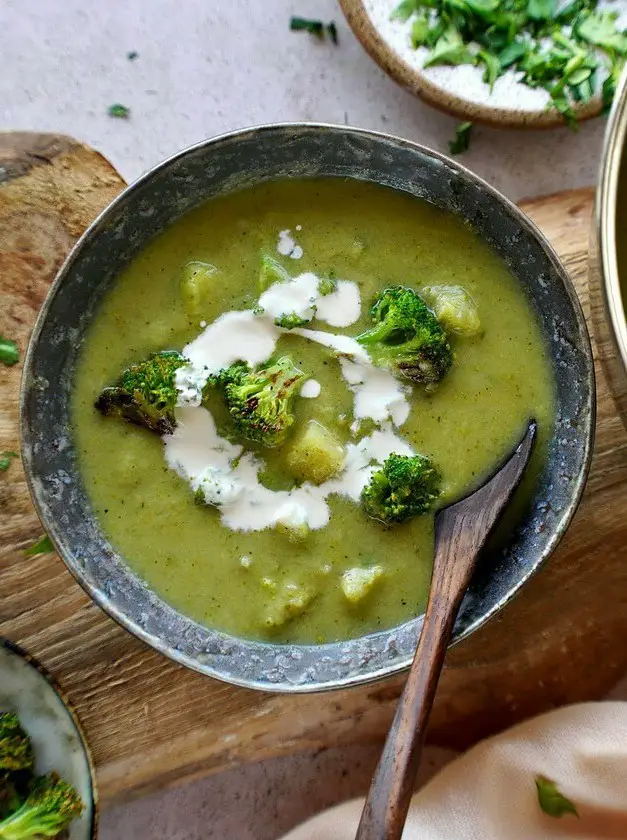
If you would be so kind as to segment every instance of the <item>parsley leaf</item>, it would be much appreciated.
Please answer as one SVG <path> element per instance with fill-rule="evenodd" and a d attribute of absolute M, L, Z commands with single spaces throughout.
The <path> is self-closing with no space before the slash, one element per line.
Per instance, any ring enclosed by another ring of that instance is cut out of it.
<path fill-rule="evenodd" d="M 137 59 L 139 55 L 137 51 L 129 51 L 127 54 L 127 58 L 129 61 L 133 61 Z"/>
<path fill-rule="evenodd" d="M 483 81 L 489 86 L 491 92 L 496 81 L 502 73 L 502 67 L 498 56 L 486 50 L 480 50 L 477 56 L 477 62 L 484 65 Z"/>
<path fill-rule="evenodd" d="M 438 39 L 433 49 L 425 61 L 424 66 L 426 68 L 436 65 L 458 65 L 473 62 L 474 58 L 464 43 L 459 32 L 452 24 Z"/>
<path fill-rule="evenodd" d="M 11 366 L 15 364 L 19 361 L 20 355 L 19 350 L 15 342 L 0 335 L 0 361 L 4 363 L 7 366 Z"/>
<path fill-rule="evenodd" d="M 107 110 L 108 115 L 112 117 L 117 118 L 127 119 L 130 115 L 130 110 L 127 106 L 117 103 L 116 103 L 109 106 Z"/>
<path fill-rule="evenodd" d="M 615 22 L 617 16 L 609 11 L 601 14 L 595 13 L 583 18 L 576 26 L 576 34 L 581 38 L 589 43 L 609 51 L 615 52 L 621 55 L 627 55 L 627 37 L 617 30 Z"/>
<path fill-rule="evenodd" d="M 0 471 L 6 471 L 8 468 L 12 459 L 18 457 L 17 453 L 12 451 L 6 451 L 0 454 Z"/>
<path fill-rule="evenodd" d="M 55 551 L 54 545 L 48 535 L 44 534 L 39 540 L 23 552 L 25 556 L 33 556 L 51 553 Z"/>
<path fill-rule="evenodd" d="M 554 18 L 556 10 L 556 0 L 528 0 L 527 9 L 527 14 L 530 19 L 534 21 L 544 21 Z"/>
<path fill-rule="evenodd" d="M 457 155 L 467 151 L 469 147 L 473 123 L 471 122 L 465 122 L 458 125 L 456 129 L 454 139 L 449 144 L 449 150 L 452 155 Z"/>
<path fill-rule="evenodd" d="M 575 805 L 558 790 L 556 783 L 544 776 L 536 776 L 535 783 L 540 807 L 545 814 L 554 818 L 560 818 L 566 814 L 571 814 L 577 817 L 579 816 Z"/>
<path fill-rule="evenodd" d="M 401 0 L 398 6 L 394 9 L 390 15 L 390 20 L 398 20 L 405 23 L 419 7 L 419 3 L 418 0 Z"/>

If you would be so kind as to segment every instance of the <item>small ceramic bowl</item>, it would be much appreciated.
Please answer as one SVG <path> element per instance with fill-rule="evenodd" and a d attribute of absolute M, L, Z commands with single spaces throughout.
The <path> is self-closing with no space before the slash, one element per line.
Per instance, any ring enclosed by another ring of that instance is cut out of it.
<path fill-rule="evenodd" d="M 547 128 L 565 125 L 562 116 L 553 108 L 549 109 L 550 95 L 542 88 L 531 88 L 516 79 L 514 73 L 509 72 L 497 80 L 492 91 L 482 79 L 483 68 L 470 65 L 423 67 L 426 49 L 413 50 L 410 40 L 410 23 L 390 18 L 400 0 L 340 0 L 340 5 L 352 30 L 370 56 L 397 82 L 433 106 L 462 120 L 475 121 L 501 127 L 523 128 Z M 585 104 L 575 103 L 573 107 L 579 121 L 598 115 L 603 108 L 600 92 Z"/>
<path fill-rule="evenodd" d="M 85 492 L 74 448 L 69 410 L 74 371 L 83 338 L 108 288 L 116 281 L 123 267 L 168 225 L 208 199 L 270 180 L 329 176 L 373 182 L 404 191 L 465 219 L 508 264 L 536 313 L 552 363 L 556 384 L 557 422 L 548 446 L 547 460 L 526 518 L 518 526 L 504 550 L 490 556 L 474 579 L 461 608 L 453 636 L 457 641 L 475 630 L 507 602 L 551 554 L 571 520 L 582 493 L 591 457 L 595 412 L 594 367 L 584 318 L 571 282 L 546 239 L 516 206 L 457 162 L 403 139 L 352 128 L 315 124 L 286 124 L 259 127 L 227 134 L 192 147 L 161 164 L 130 186 L 100 215 L 76 245 L 51 288 L 34 329 L 25 362 L 21 396 L 22 459 L 40 519 L 68 567 L 95 602 L 132 633 L 181 664 L 232 683 L 267 690 L 298 692 L 337 688 L 381 678 L 409 667 L 423 619 L 353 640 L 320 645 L 280 645 L 241 639 L 196 623 L 172 608 L 137 577 L 105 537 Z"/>
<path fill-rule="evenodd" d="M 98 801 L 95 772 L 87 743 L 78 719 L 69 702 L 59 687 L 43 667 L 32 657 L 12 642 L 0 638 L 0 712 L 10 711 L 17 713 L 23 726 L 33 743 L 37 774 L 43 774 L 54 770 L 65 780 L 74 786 L 85 804 L 85 810 L 81 817 L 71 823 L 67 840 L 93 840 L 97 837 Z"/>

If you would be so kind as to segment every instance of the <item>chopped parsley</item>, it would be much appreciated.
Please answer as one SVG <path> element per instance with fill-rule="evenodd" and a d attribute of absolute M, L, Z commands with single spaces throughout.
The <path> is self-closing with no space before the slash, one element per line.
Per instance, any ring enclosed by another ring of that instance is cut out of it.
<path fill-rule="evenodd" d="M 109 106 L 107 110 L 108 115 L 112 117 L 117 118 L 127 119 L 130 115 L 130 108 L 122 104 L 116 103 Z"/>
<path fill-rule="evenodd" d="M 465 122 L 458 125 L 456 129 L 454 138 L 450 141 L 449 146 L 450 153 L 453 155 L 457 155 L 467 151 L 469 147 L 473 123 L 471 122 Z"/>
<path fill-rule="evenodd" d="M 536 776 L 535 782 L 539 805 L 544 813 L 554 818 L 560 818 L 566 814 L 571 814 L 577 817 L 579 816 L 576 808 L 572 801 L 565 797 L 558 789 L 556 783 L 544 776 Z"/>
<path fill-rule="evenodd" d="M 11 460 L 18 457 L 17 453 L 12 451 L 6 451 L 0 454 L 0 471 L 6 471 L 10 464 Z"/>
<path fill-rule="evenodd" d="M 127 58 L 129 61 L 133 61 L 137 59 L 139 55 L 137 51 L 129 51 L 127 54 Z"/>
<path fill-rule="evenodd" d="M 44 534 L 39 540 L 23 552 L 25 556 L 33 556 L 51 553 L 55 551 L 54 545 L 48 535 Z"/>
<path fill-rule="evenodd" d="M 15 364 L 19 361 L 20 355 L 19 350 L 15 342 L 0 335 L 0 361 L 7 366 L 11 366 Z"/>
<path fill-rule="evenodd" d="M 570 0 L 566 3 L 555 0 L 402 0 L 392 13 L 391 19 L 408 23 L 410 41 L 414 49 L 423 48 L 427 50 L 423 64 L 425 68 L 435 66 L 469 64 L 483 68 L 483 80 L 491 88 L 510 67 L 527 86 L 546 90 L 551 98 L 549 105 L 558 111 L 569 126 L 576 127 L 575 103 L 588 103 L 596 93 L 601 93 L 604 109 L 609 109 L 627 54 L 627 33 L 617 27 L 617 12 L 598 10 L 599 0 Z"/>
<path fill-rule="evenodd" d="M 326 34 L 336 46 L 339 42 L 337 27 L 334 21 L 325 24 L 320 20 L 309 19 L 300 17 L 291 17 L 290 22 L 290 29 L 293 31 L 306 31 L 323 41 Z"/>

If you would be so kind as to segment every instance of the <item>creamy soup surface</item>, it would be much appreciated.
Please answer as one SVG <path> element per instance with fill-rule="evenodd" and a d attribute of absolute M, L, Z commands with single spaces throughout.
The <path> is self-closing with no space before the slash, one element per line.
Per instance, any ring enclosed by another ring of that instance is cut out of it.
<path fill-rule="evenodd" d="M 423 613 L 432 567 L 434 515 L 438 508 L 468 491 L 485 477 L 516 442 L 531 416 L 539 422 L 539 441 L 510 521 L 520 515 L 537 476 L 554 420 L 554 377 L 535 314 L 505 263 L 461 220 L 426 203 L 391 189 L 339 179 L 270 183 L 209 202 L 172 225 L 129 264 L 105 298 L 81 349 L 73 401 L 74 436 L 84 483 L 104 533 L 134 571 L 176 609 L 202 623 L 243 637 L 309 643 L 346 639 L 390 627 Z M 369 307 L 383 290 L 396 285 L 420 291 L 442 286 L 460 286 L 476 305 L 481 332 L 467 337 L 445 328 L 454 361 L 438 384 L 415 383 L 382 364 L 372 366 L 352 354 L 357 336 L 373 326 Z M 302 375 L 290 409 L 294 419 L 283 442 L 271 447 L 244 438 L 233 425 L 220 387 L 205 389 L 201 405 L 194 404 L 194 376 L 204 361 L 210 369 L 231 364 L 240 352 L 251 368 L 287 357 Z M 124 370 L 163 350 L 178 351 L 193 361 L 175 375 L 178 398 L 175 428 L 165 435 L 99 412 L 94 405 L 103 389 L 114 384 Z M 440 492 L 430 512 L 399 522 L 383 522 L 366 512 L 359 493 L 390 454 L 427 456 L 441 477 Z M 332 477 L 315 484 L 295 468 L 294 448 L 314 419 L 345 460 Z M 274 325 L 282 308 L 297 310 L 306 322 L 299 333 Z M 316 291 L 317 281 L 331 284 L 323 295 Z M 260 284 L 262 259 L 271 269 Z M 203 495 L 197 492 L 203 469 Z"/>

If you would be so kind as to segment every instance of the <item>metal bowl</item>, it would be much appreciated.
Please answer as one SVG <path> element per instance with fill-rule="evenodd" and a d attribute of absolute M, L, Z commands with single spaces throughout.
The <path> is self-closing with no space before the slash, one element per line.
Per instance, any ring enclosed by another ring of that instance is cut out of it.
<path fill-rule="evenodd" d="M 423 619 L 349 641 L 320 645 L 281 645 L 243 640 L 201 625 L 175 611 L 138 578 L 105 538 L 89 504 L 72 445 L 69 405 L 75 367 L 82 340 L 103 296 L 127 263 L 166 226 L 211 197 L 273 179 L 330 176 L 375 182 L 410 193 L 466 219 L 508 263 L 536 312 L 551 357 L 557 389 L 558 422 L 549 443 L 547 460 L 528 513 L 503 549 L 492 553 L 476 576 L 463 603 L 454 631 L 454 642 L 467 636 L 505 605 L 554 550 L 574 514 L 584 486 L 591 455 L 595 415 L 593 362 L 585 321 L 572 284 L 549 244 L 525 215 L 498 192 L 456 162 L 406 140 L 352 128 L 315 124 L 269 125 L 231 133 L 199 144 L 160 164 L 127 189 L 98 217 L 74 248 L 54 282 L 37 321 L 25 361 L 21 398 L 22 457 L 40 519 L 72 573 L 96 602 L 129 631 L 174 660 L 203 673 L 238 685 L 274 691 L 301 692 L 342 687 L 382 678 L 409 667 Z"/>
<path fill-rule="evenodd" d="M 596 196 L 594 219 L 590 242 L 589 276 L 594 328 L 600 357 L 621 417 L 627 428 L 627 320 L 624 301 L 627 279 L 627 247 L 624 236 L 617 235 L 621 225 L 627 230 L 627 172 L 623 164 L 627 131 L 627 71 L 625 71 L 615 97 L 606 131 Z"/>

